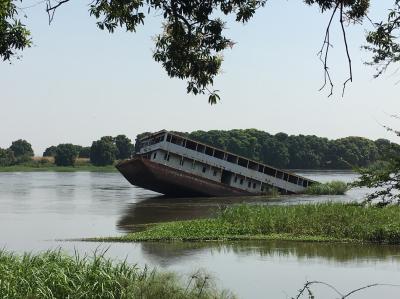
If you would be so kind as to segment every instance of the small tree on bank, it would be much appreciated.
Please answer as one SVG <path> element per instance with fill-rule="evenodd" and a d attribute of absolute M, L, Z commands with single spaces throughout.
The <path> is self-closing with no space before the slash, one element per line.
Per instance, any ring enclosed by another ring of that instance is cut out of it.
<path fill-rule="evenodd" d="M 106 136 L 97 141 L 93 141 L 90 151 L 90 161 L 93 165 L 98 166 L 112 165 L 116 159 L 117 149 L 117 148 L 112 137 L 108 136 Z"/>
<path fill-rule="evenodd" d="M 46 148 L 43 154 L 43 157 L 55 157 L 56 153 L 56 151 L 57 147 L 55 146 L 51 146 L 47 148 Z"/>
<path fill-rule="evenodd" d="M 118 151 L 117 152 L 116 158 L 119 160 L 130 158 L 132 154 L 134 146 L 133 145 L 130 139 L 124 135 L 117 135 L 119 136 L 115 137 L 115 144 L 117 148 Z"/>
<path fill-rule="evenodd" d="M 76 146 L 72 144 L 60 144 L 56 147 L 55 156 L 55 164 L 58 166 L 74 166 L 78 153 Z"/>
<path fill-rule="evenodd" d="M 16 159 L 16 162 L 19 163 L 25 162 L 31 160 L 34 155 L 34 153 L 31 144 L 25 140 L 20 139 L 13 142 L 9 149 L 13 152 Z"/>
<path fill-rule="evenodd" d="M 13 152 L 9 149 L 1 149 L 0 147 L 0 166 L 4 167 L 5 166 L 10 166 L 16 163 L 16 159 Z"/>

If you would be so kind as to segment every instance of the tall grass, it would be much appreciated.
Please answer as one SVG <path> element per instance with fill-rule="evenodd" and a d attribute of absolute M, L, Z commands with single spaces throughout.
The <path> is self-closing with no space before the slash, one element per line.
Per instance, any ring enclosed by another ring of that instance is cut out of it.
<path fill-rule="evenodd" d="M 270 239 L 328 241 L 345 241 L 368 242 L 400 244 L 400 206 L 390 206 L 382 208 L 361 206 L 356 204 L 323 203 L 325 204 L 315 204 L 283 206 L 242 205 L 225 209 L 215 218 L 209 219 L 173 222 L 155 225 L 142 232 L 133 233 L 120 237 L 107 239 L 118 241 L 172 240 L 213 240 L 236 239 Z"/>
<path fill-rule="evenodd" d="M 305 193 L 305 194 L 314 195 L 343 195 L 349 189 L 348 185 L 344 182 L 340 181 L 330 181 L 332 182 L 322 183 L 316 183 L 306 188 Z"/>
<path fill-rule="evenodd" d="M 175 299 L 186 298 L 230 298 L 234 297 L 226 292 L 217 291 L 212 282 L 207 276 L 194 274 L 186 284 L 182 284 L 174 274 L 170 273 L 151 271 L 146 268 L 142 270 L 135 266 L 130 265 L 126 262 L 114 263 L 100 255 L 95 255 L 91 258 L 82 258 L 77 255 L 73 257 L 67 256 L 58 251 L 49 251 L 39 255 L 29 254 L 18 256 L 2 250 L 0 254 L 0 298 L 15 299 L 27 298 L 31 299 L 66 298 L 152 298 L 156 299 L 169 298 Z"/>

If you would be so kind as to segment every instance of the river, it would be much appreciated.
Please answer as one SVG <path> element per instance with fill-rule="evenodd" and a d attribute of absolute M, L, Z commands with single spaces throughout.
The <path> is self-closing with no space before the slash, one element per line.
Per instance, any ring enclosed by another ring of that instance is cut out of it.
<path fill-rule="evenodd" d="M 187 219 L 210 216 L 224 206 L 243 202 L 269 204 L 292 204 L 331 201 L 349 202 L 361 199 L 367 190 L 363 189 L 350 190 L 344 196 L 289 196 L 274 200 L 259 197 L 245 198 L 188 198 L 180 199 L 168 198 L 144 189 L 133 187 L 118 173 L 84 173 L 28 172 L 24 173 L 0 173 L 0 247 L 15 252 L 38 252 L 59 247 L 67 252 L 91 253 L 97 250 L 107 250 L 107 256 L 116 259 L 126 259 L 130 262 L 178 272 L 185 277 L 200 269 L 205 271 L 213 277 L 218 286 L 231 290 L 241 298 L 292 298 L 307 280 L 320 280 L 332 284 L 344 293 L 358 287 L 372 283 L 400 284 L 400 246 L 387 246 L 264 241 L 244 242 L 122 243 L 99 243 L 70 241 L 75 238 L 102 236 L 112 236 L 139 229 L 141 224 L 181 219 Z M 399 298 L 400 288 L 392 287 L 375 287 L 355 294 L 350 298 Z M 350 181 L 355 178 L 355 173 L 332 171 L 332 172 L 303 171 L 298 173 L 319 181 L 339 180 Z M 337 294 L 322 286 L 315 286 L 316 298 L 337 298 Z"/>

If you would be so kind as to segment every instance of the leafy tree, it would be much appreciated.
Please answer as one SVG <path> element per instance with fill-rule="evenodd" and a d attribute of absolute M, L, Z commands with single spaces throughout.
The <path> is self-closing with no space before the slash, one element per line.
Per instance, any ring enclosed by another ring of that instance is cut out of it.
<path fill-rule="evenodd" d="M 60 144 L 56 147 L 55 158 L 55 164 L 58 166 L 74 166 L 76 159 L 78 155 L 77 147 L 75 145 L 71 144 Z"/>
<path fill-rule="evenodd" d="M 101 140 L 95 141 L 93 142 L 91 147 L 90 154 L 90 160 L 93 165 L 99 166 L 112 165 L 116 159 L 116 155 L 118 150 L 117 147 L 114 142 L 113 138 L 109 136 L 105 136 L 100 139 Z"/>
<path fill-rule="evenodd" d="M 16 159 L 12 150 L 8 149 L 4 149 L 0 148 L 0 166 L 4 167 L 5 166 L 9 166 L 15 164 L 16 160 Z"/>
<path fill-rule="evenodd" d="M 118 159 L 126 159 L 131 157 L 133 150 L 133 145 L 130 139 L 128 138 L 124 135 L 119 135 L 115 137 L 115 144 L 117 148 L 117 152 L 116 157 Z"/>
<path fill-rule="evenodd" d="M 25 140 L 20 139 L 13 142 L 9 149 L 13 152 L 16 158 L 18 164 L 19 163 L 20 163 L 28 161 L 34 156 L 34 152 L 33 151 L 30 143 Z"/>
<path fill-rule="evenodd" d="M 276 167 L 285 168 L 288 166 L 290 159 L 288 149 L 286 145 L 278 140 L 274 139 L 276 138 L 271 138 L 262 145 L 261 152 L 261 160 L 267 164 L 271 165 Z"/>
<path fill-rule="evenodd" d="M 135 32 L 139 26 L 144 24 L 146 16 L 155 12 L 164 20 L 163 30 L 155 39 L 155 49 L 153 53 L 154 60 L 162 64 L 169 76 L 187 80 L 187 92 L 195 94 L 209 94 L 209 103 L 214 104 L 219 100 L 218 91 L 210 89 L 216 76 L 220 72 L 222 61 L 222 52 L 234 45 L 234 41 L 225 36 L 226 23 L 225 19 L 233 19 L 237 22 L 246 23 L 253 17 L 258 9 L 265 6 L 267 0 L 212 0 L 208 1 L 190 0 L 113 0 L 95 0 L 90 4 L 89 11 L 97 20 L 97 26 L 101 29 L 113 33 L 117 27 L 122 27 L 131 32 Z M 307 6 L 319 6 L 321 13 L 328 13 L 329 21 L 326 27 L 320 58 L 324 61 L 325 81 L 324 87 L 327 83 L 333 87 L 327 63 L 330 45 L 330 27 L 337 15 L 342 29 L 349 68 L 349 77 L 344 83 L 344 87 L 348 81 L 352 81 L 351 61 L 347 43 L 345 23 L 360 23 L 367 18 L 367 14 L 370 4 L 370 0 L 303 0 Z M 368 34 L 366 49 L 372 52 L 374 56 L 371 63 L 380 66 L 384 65 L 379 74 L 389 65 L 400 60 L 400 46 L 398 41 L 400 22 L 400 0 L 394 0 L 394 7 L 389 13 L 387 21 L 377 21 L 374 30 Z M 3 0 L 0 6 L 0 57 L 7 61 L 14 53 L 14 49 L 22 49 L 30 45 L 29 33 L 17 18 L 20 11 L 16 6 L 16 0 Z M 55 10 L 70 0 L 55 1 L 47 0 L 46 7 L 50 23 L 53 19 Z"/>
<path fill-rule="evenodd" d="M 380 161 L 368 167 L 360 168 L 357 169 L 360 175 L 360 176 L 356 181 L 352 183 L 353 187 L 364 187 L 373 188 L 377 190 L 367 195 L 366 200 L 367 203 L 371 203 L 378 200 L 378 204 L 384 206 L 391 203 L 395 203 L 400 204 L 400 154 L 394 155 L 391 152 L 389 156 L 384 154 L 382 155 L 390 158 L 385 161 Z M 400 131 L 388 127 L 384 128 L 400 137 Z M 379 144 L 383 144 L 388 145 L 387 141 L 379 140 Z M 400 119 L 397 115 L 393 117 Z"/>
<path fill-rule="evenodd" d="M 82 147 L 79 151 L 79 158 L 90 158 L 90 151 L 91 147 Z"/>
<path fill-rule="evenodd" d="M 58 147 L 54 146 L 49 146 L 51 147 L 46 148 L 44 152 L 43 153 L 43 157 L 54 157 L 56 154 L 56 148 Z"/>
<path fill-rule="evenodd" d="M 18 50 L 22 50 L 26 47 L 31 47 L 31 41 L 29 37 L 30 33 L 18 18 L 18 10 L 14 0 L 1 0 L 0 3 L 0 56 L 4 61 L 8 60 L 17 53 Z"/>

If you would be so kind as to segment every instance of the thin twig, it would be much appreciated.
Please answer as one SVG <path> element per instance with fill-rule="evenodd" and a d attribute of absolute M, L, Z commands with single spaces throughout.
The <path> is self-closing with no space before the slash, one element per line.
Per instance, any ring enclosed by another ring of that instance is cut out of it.
<path fill-rule="evenodd" d="M 352 70 L 352 65 L 351 58 L 349 52 L 347 40 L 346 33 L 343 22 L 343 3 L 341 3 L 340 8 L 340 22 L 344 40 L 345 47 L 346 49 L 346 53 L 348 61 L 349 71 L 349 77 L 343 84 L 342 96 L 343 98 L 346 86 L 346 84 L 350 81 L 351 83 L 353 79 Z"/>

